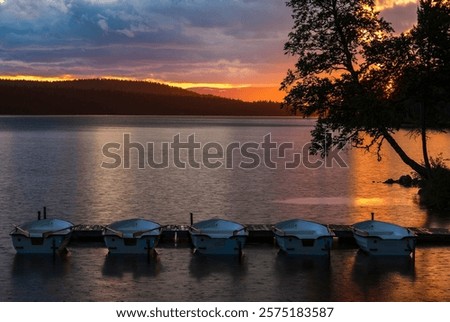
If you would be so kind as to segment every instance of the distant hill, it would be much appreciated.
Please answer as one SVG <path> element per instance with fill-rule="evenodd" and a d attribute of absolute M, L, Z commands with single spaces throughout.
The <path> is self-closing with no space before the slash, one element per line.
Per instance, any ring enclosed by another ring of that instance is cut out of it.
<path fill-rule="evenodd" d="M 179 88 L 157 83 L 137 81 L 130 81 L 95 79 L 83 80 L 52 82 L 0 80 L 0 115 L 7 115 L 213 115 L 236 116 L 280 116 L 287 115 L 286 111 L 282 110 L 279 103 L 267 102 L 252 103 L 218 97 L 210 95 L 203 95 Z"/>
<path fill-rule="evenodd" d="M 266 101 L 282 102 L 286 94 L 282 91 L 275 87 L 254 87 L 232 88 L 220 88 L 198 87 L 187 88 L 189 90 L 199 94 L 219 96 L 220 97 L 237 99 L 249 102 Z"/>

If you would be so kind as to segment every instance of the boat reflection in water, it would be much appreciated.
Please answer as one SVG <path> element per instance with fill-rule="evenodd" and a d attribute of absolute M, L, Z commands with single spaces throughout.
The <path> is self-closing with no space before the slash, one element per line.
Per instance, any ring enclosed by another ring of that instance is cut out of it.
<path fill-rule="evenodd" d="M 276 256 L 274 267 L 274 275 L 277 282 L 277 287 L 272 291 L 277 293 L 272 296 L 279 301 L 333 301 L 333 291 L 334 285 L 332 281 L 332 269 L 329 256 L 318 256 L 312 255 L 292 256 L 282 252 Z M 292 292 L 295 288 L 296 292 Z"/>
<path fill-rule="evenodd" d="M 161 272 L 162 266 L 160 259 L 156 257 L 149 260 L 148 256 L 140 254 L 124 254 L 120 256 L 116 256 L 113 254 L 107 254 L 104 261 L 102 269 L 102 275 L 112 277 L 122 277 L 126 275 L 130 275 L 134 278 L 147 277 L 156 277 Z"/>
<path fill-rule="evenodd" d="M 50 256 L 46 254 L 19 254 L 14 255 L 10 277 L 10 281 L 13 290 L 5 295 L 0 297 L 3 301 L 28 302 L 44 301 L 46 302 L 69 301 L 67 296 L 71 290 L 68 280 L 72 279 L 74 274 L 77 274 L 76 269 L 73 269 L 74 262 L 72 260 L 70 253 L 65 256 Z"/>
<path fill-rule="evenodd" d="M 356 256 L 351 275 L 355 287 L 353 296 L 363 301 L 378 301 L 383 298 L 389 299 L 391 301 L 403 301 L 410 298 L 409 288 L 403 286 L 412 283 L 416 281 L 415 265 L 414 260 L 407 256 L 367 256 L 363 251 L 358 251 Z"/>
<path fill-rule="evenodd" d="M 50 278 L 56 278 L 68 276 L 71 270 L 73 264 L 71 263 L 72 259 L 70 255 L 66 256 L 58 256 L 51 260 L 48 256 L 40 254 L 16 254 L 14 258 L 12 271 L 13 273 L 13 277 L 18 277 L 16 278 L 25 277 L 29 278 L 33 275 L 33 279 L 40 279 L 44 280 Z"/>
<path fill-rule="evenodd" d="M 246 259 L 239 260 L 231 258 L 227 256 L 191 256 L 189 267 L 189 275 L 198 279 L 202 279 L 208 277 L 215 276 L 232 277 L 232 279 L 236 279 L 243 278 L 247 274 L 248 268 L 248 264 Z"/>

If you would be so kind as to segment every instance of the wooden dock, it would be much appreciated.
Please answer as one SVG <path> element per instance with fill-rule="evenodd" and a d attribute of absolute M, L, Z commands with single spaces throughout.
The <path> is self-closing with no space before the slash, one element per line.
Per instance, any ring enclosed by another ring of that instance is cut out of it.
<path fill-rule="evenodd" d="M 450 230 L 445 228 L 418 228 L 410 227 L 409 229 L 417 235 L 417 241 L 418 245 L 427 244 L 450 244 Z M 159 244 L 181 244 L 190 242 L 189 229 L 189 225 L 168 225 L 163 228 Z M 78 242 L 103 242 L 102 236 L 103 226 L 99 225 L 76 225 L 72 234 L 72 240 Z M 271 224 L 248 224 L 247 227 L 249 232 L 248 243 L 274 243 L 274 237 Z M 329 224 L 329 228 L 334 234 L 339 243 L 355 244 L 351 225 L 343 225 Z"/>

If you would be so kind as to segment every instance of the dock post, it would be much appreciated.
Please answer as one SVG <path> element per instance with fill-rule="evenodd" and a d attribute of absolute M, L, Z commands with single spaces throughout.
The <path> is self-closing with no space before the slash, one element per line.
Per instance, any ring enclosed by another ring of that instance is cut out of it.
<path fill-rule="evenodd" d="M 53 259 L 55 259 L 56 253 L 56 243 L 54 238 L 52 238 L 52 245 Z"/>
<path fill-rule="evenodd" d="M 150 262 L 151 254 L 150 243 L 149 239 L 146 239 L 146 243 L 147 257 L 147 261 Z"/>
<path fill-rule="evenodd" d="M 46 219 L 47 217 L 46 208 L 44 205 L 43 210 L 43 218 Z"/>
<path fill-rule="evenodd" d="M 38 211 L 38 220 L 41 220 L 41 213 L 42 212 Z"/>
<path fill-rule="evenodd" d="M 242 245 L 240 241 L 238 241 L 238 245 L 239 251 L 238 255 L 239 259 L 239 263 L 241 264 L 243 259 L 243 254 Z"/>

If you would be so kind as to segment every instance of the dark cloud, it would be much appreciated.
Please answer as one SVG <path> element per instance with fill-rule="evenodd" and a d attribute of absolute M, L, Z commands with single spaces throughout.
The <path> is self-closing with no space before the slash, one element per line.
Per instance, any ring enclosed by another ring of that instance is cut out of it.
<path fill-rule="evenodd" d="M 232 81 L 241 67 L 242 75 L 261 73 L 259 64 L 268 63 L 283 56 L 282 46 L 290 26 L 290 14 L 283 1 L 263 0 L 253 1 L 161 0 L 157 1 L 121 0 L 34 0 L 7 1 L 0 6 L 0 59 L 3 66 L 3 72 L 20 74 L 32 71 L 49 74 L 88 73 L 100 72 L 110 74 L 116 72 L 133 77 L 147 77 L 151 74 L 158 78 L 175 77 L 179 82 L 189 75 L 200 75 L 204 72 L 204 81 L 220 82 L 219 75 L 226 81 Z M 241 76 L 238 81 L 251 81 Z M 189 66 L 196 70 L 189 72 Z"/>
<path fill-rule="evenodd" d="M 78 77 L 110 75 L 144 78 L 155 78 L 168 81 L 248 83 L 279 83 L 293 60 L 283 54 L 283 45 L 292 26 L 291 13 L 283 0 L 85 0 L 5 0 L 0 6 L 0 74 L 20 74 L 55 75 L 72 74 Z M 386 16 L 401 20 L 402 9 L 394 8 L 386 12 Z"/>

